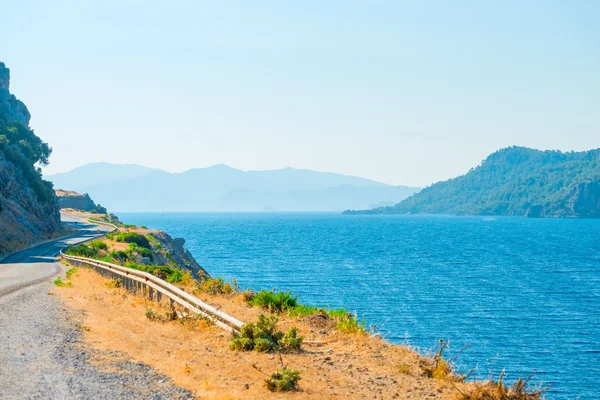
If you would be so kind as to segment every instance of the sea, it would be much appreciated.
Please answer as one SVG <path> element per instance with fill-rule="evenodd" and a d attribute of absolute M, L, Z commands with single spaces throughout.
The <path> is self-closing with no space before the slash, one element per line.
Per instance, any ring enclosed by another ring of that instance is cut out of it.
<path fill-rule="evenodd" d="M 441 338 L 450 342 L 448 357 L 458 354 L 457 367 L 464 371 L 475 369 L 471 377 L 478 379 L 498 378 L 504 370 L 506 382 L 532 374 L 532 388 L 551 386 L 545 396 L 549 399 L 600 399 L 600 220 L 572 219 L 534 219 L 503 217 L 414 216 L 396 215 L 345 215 L 331 213 L 118 213 L 122 221 L 166 231 L 174 237 L 185 237 L 187 247 L 202 266 L 213 276 L 235 281 L 242 288 L 292 291 L 302 303 L 336 308 L 343 307 L 355 313 L 390 342 L 411 346 L 424 354 L 434 351 Z"/>

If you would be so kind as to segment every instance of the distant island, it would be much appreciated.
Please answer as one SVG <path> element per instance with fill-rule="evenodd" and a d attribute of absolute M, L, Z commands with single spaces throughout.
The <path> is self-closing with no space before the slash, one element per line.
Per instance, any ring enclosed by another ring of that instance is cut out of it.
<path fill-rule="evenodd" d="M 46 176 L 56 189 L 86 193 L 109 209 L 119 211 L 191 212 L 202 211 L 250 212 L 263 211 L 331 211 L 340 212 L 349 208 L 369 208 L 396 203 L 417 192 L 421 188 L 390 185 L 364 178 L 333 173 L 290 168 L 262 171 L 243 171 L 223 165 L 191 169 L 177 174 L 133 164 L 91 163 L 65 173 Z"/>
<path fill-rule="evenodd" d="M 393 206 L 376 208 L 369 210 L 347 210 L 343 214 L 433 214 L 517 216 L 558 218 L 562 217 L 579 218 L 600 218 L 600 149 L 578 152 L 543 151 L 522 147 L 509 147 L 493 153 L 477 167 L 462 176 L 432 185 Z"/>

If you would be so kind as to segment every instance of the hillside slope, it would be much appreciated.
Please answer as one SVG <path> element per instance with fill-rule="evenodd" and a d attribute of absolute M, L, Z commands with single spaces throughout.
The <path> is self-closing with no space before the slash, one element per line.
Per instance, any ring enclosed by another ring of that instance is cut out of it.
<path fill-rule="evenodd" d="M 52 188 L 52 184 L 43 180 L 38 165 L 46 165 L 51 151 L 50 147 L 34 134 L 29 127 L 30 114 L 25 105 L 9 92 L 10 72 L 0 61 L 0 256 L 53 236 L 61 230 L 60 214 L 57 199 Z"/>
<path fill-rule="evenodd" d="M 123 211 L 339 211 L 349 208 L 368 208 L 382 202 L 397 202 L 416 192 L 419 188 L 389 185 L 363 178 L 339 174 L 289 168 L 269 171 L 243 171 L 223 165 L 192 169 L 179 173 L 171 173 L 160 170 L 152 170 L 130 165 L 95 164 L 84 166 L 70 172 L 46 177 L 61 188 L 89 193 L 93 198 L 112 210 Z"/>
<path fill-rule="evenodd" d="M 542 151 L 521 147 L 510 147 L 493 153 L 477 167 L 462 176 L 432 185 L 392 207 L 386 207 L 363 211 L 346 211 L 347 214 L 359 213 L 378 214 L 445 214 L 468 215 L 493 215 L 543 217 L 600 217 L 600 149 L 580 152 Z"/>

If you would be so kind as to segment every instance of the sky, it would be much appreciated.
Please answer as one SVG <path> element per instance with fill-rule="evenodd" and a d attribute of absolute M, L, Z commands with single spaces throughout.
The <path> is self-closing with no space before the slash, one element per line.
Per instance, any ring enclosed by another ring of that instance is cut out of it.
<path fill-rule="evenodd" d="M 285 1 L 168 1 L 114 0 L 92 1 L 1 0 L 0 58 L 11 70 L 11 92 L 26 103 L 32 115 L 31 126 L 54 150 L 45 174 L 63 172 L 90 162 L 135 163 L 174 172 L 221 163 L 247 171 L 292 167 L 356 175 L 396 185 L 423 186 L 463 174 L 497 149 L 517 145 L 542 149 L 581 150 L 600 147 L 600 1 L 383 1 L 323 0 Z"/>

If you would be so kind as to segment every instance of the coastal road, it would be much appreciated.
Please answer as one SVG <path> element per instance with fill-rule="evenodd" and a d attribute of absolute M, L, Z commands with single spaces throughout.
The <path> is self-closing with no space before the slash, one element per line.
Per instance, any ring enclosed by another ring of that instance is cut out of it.
<path fill-rule="evenodd" d="M 57 262 L 57 256 L 61 249 L 69 245 L 84 241 L 92 238 L 98 235 L 97 231 L 106 232 L 112 229 L 106 226 L 94 225 L 87 223 L 82 219 L 68 215 L 63 215 L 63 221 L 65 224 L 78 229 L 73 235 L 60 239 L 44 243 L 20 252 L 11 255 L 0 261 L 0 297 L 18 289 L 40 282 L 59 273 L 61 264 Z"/>
<path fill-rule="evenodd" d="M 84 241 L 98 235 L 96 230 L 107 231 L 108 227 L 92 225 L 70 216 L 63 216 L 63 222 L 77 228 L 77 232 L 68 237 L 48 242 L 9 256 L 0 262 L 0 399 L 115 399 L 119 398 L 136 399 L 190 399 L 194 396 L 185 389 L 175 386 L 170 379 L 157 372 L 147 365 L 130 360 L 117 353 L 99 355 L 85 347 L 82 336 L 81 323 L 83 316 L 65 305 L 57 296 L 52 295 L 53 286 L 50 282 L 64 270 L 57 257 L 61 249 L 68 245 Z M 97 356 L 111 360 L 99 365 L 91 360 L 97 360 Z"/>

